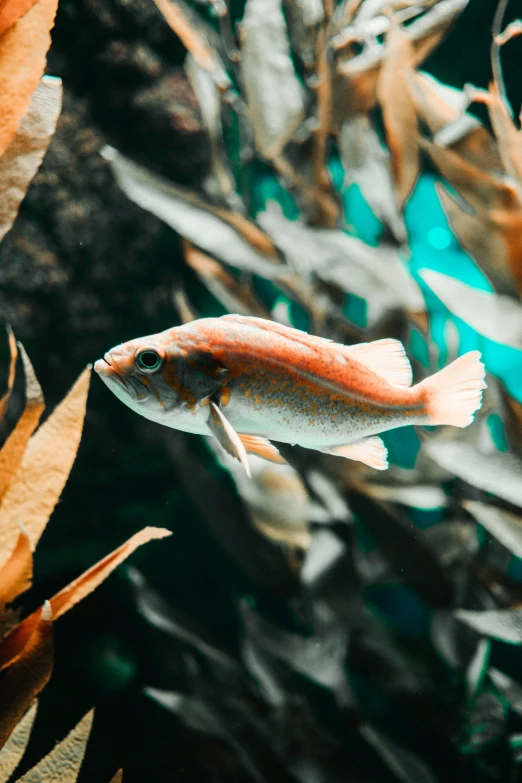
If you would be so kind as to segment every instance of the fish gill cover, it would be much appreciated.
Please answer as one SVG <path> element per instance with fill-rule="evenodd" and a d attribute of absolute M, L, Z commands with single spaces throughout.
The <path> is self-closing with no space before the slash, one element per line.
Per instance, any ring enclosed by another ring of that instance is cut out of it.
<path fill-rule="evenodd" d="M 139 431 L 146 442 L 161 442 L 195 519 L 203 519 L 236 572 L 224 585 L 208 584 L 201 601 L 218 611 L 217 620 L 199 606 L 191 617 L 183 600 L 183 577 L 158 556 L 159 584 L 173 583 L 169 600 L 136 568 L 128 573 L 151 652 L 135 684 L 151 699 L 145 711 L 163 727 L 164 742 L 143 750 L 155 780 L 330 782 L 402 781 L 407 782 L 521 780 L 522 696 L 522 305 L 522 136 L 505 88 L 502 67 L 504 47 L 515 47 L 522 24 L 500 0 L 491 31 L 491 83 L 488 89 L 450 87 L 430 75 L 424 64 L 466 10 L 467 0 L 390 1 L 249 0 L 245 2 L 156 0 L 159 12 L 186 49 L 185 71 L 196 99 L 207 164 L 195 187 L 177 183 L 171 168 L 159 174 L 110 145 L 101 152 L 128 198 L 182 235 L 186 265 L 173 296 L 180 322 L 230 312 L 272 319 L 348 345 L 392 336 L 404 342 L 418 382 L 469 350 L 480 349 L 488 374 L 484 405 L 469 428 L 409 428 L 384 435 L 390 458 L 389 472 L 381 475 L 362 465 L 291 447 L 282 447 L 287 466 L 251 458 L 252 478 L 210 442 L 203 448 L 189 436 L 144 426 Z M 19 516 L 19 491 L 6 491 L 10 524 Z M 235 632 L 219 638 L 220 608 Z M 162 521 L 178 531 L 185 522 L 162 510 Z M 0 161 L 0 175 L 13 167 L 7 145 Z M 10 737 L 28 736 L 31 712 Z M 196 543 L 184 551 L 196 569 L 200 553 Z M 22 625 L 46 620 L 43 612 L 29 615 Z M 1 220 L 10 230 L 20 198 L 11 214 Z M 11 124 L 16 127 L 27 108 L 27 101 Z M 127 780 L 141 780 L 130 764 Z"/>

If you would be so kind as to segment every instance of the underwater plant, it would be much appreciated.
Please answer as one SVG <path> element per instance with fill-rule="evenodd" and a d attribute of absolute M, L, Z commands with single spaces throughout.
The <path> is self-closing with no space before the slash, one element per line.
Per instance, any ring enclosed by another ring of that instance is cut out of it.
<path fill-rule="evenodd" d="M 155 0 L 160 12 L 188 50 L 186 67 L 208 135 L 209 167 L 192 190 L 162 178 L 108 146 L 103 153 L 127 196 L 183 236 L 191 294 L 173 291 L 181 321 L 228 312 L 268 319 L 349 345 L 390 336 L 404 342 L 418 381 L 469 350 L 481 350 L 488 374 L 484 406 L 468 430 L 419 428 L 383 435 L 390 457 L 390 470 L 378 478 L 368 467 L 286 446 L 280 450 L 289 465 L 281 466 L 252 458 L 252 480 L 209 441 L 209 448 L 234 481 L 237 496 L 222 486 L 228 480 L 180 434 L 159 433 L 186 492 L 240 569 L 273 594 L 272 603 L 244 597 L 237 605 L 242 618 L 240 650 L 225 650 L 133 573 L 139 603 L 145 617 L 191 660 L 183 680 L 148 692 L 208 747 L 224 741 L 239 779 L 298 781 L 376 780 L 427 781 L 519 779 L 520 727 L 522 476 L 520 245 L 522 135 L 513 118 L 502 77 L 501 50 L 521 32 L 520 20 L 505 22 L 507 2 L 499 3 L 492 34 L 492 86 L 487 89 L 449 87 L 421 68 L 467 6 L 466 0 L 441 0 L 437 2 L 250 0 L 238 7 L 220 0 L 190 4 L 177 0 Z M 194 275 L 210 291 L 211 305 L 194 284 Z"/>
<path fill-rule="evenodd" d="M 170 535 L 168 530 L 150 527 L 143 529 L 45 602 L 41 607 L 24 617 L 21 598 L 31 586 L 33 574 L 33 552 L 59 499 L 74 462 L 82 434 L 91 369 L 87 366 L 62 402 L 42 424 L 38 426 L 45 407 L 42 391 L 31 363 L 23 347 L 8 329 L 10 354 L 7 391 L 0 399 L 0 427 L 4 436 L 0 452 L 0 779 L 6 783 L 10 780 L 25 752 L 37 710 L 37 697 L 51 677 L 53 665 L 53 623 L 89 594 L 138 547 L 151 540 Z M 10 230 L 28 187 L 41 162 L 55 128 L 61 105 L 62 92 L 60 79 L 42 76 L 58 0 L 6 0 L 0 7 L 0 240 Z M 40 780 L 73 783 L 79 774 L 93 718 L 90 712 L 47 756 L 17 780 L 33 783 Z M 25 386 L 23 411 L 18 415 L 17 369 L 22 364 Z M 114 783 L 122 780 L 121 771 L 112 779 Z"/>

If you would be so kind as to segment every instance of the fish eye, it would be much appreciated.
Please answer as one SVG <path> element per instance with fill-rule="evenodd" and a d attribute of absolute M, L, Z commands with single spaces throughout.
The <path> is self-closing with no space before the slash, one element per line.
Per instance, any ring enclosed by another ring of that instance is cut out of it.
<path fill-rule="evenodd" d="M 163 363 L 163 359 L 157 351 L 150 348 L 148 348 L 137 354 L 135 362 L 137 367 L 141 372 L 150 374 L 159 370 Z"/>

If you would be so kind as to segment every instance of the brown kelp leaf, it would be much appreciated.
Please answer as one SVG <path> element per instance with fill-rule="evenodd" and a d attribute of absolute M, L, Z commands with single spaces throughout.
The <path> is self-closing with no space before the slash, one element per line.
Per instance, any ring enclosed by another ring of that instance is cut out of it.
<path fill-rule="evenodd" d="M 467 106 L 467 100 L 464 92 L 455 88 L 447 86 L 429 74 L 422 72 L 415 72 L 410 74 L 407 83 L 412 96 L 416 111 L 428 127 L 432 134 L 436 134 L 448 125 L 455 122 L 464 112 Z M 479 125 L 479 121 L 469 115 L 476 125 Z"/>
<path fill-rule="evenodd" d="M 399 213 L 394 193 L 389 153 L 381 143 L 367 115 L 358 115 L 352 119 L 345 121 L 341 126 L 339 138 L 339 149 L 345 173 L 345 185 L 356 184 L 376 217 L 389 227 L 396 239 L 401 243 L 406 241 L 406 231 L 403 219 Z"/>
<path fill-rule="evenodd" d="M 423 448 L 430 458 L 446 470 L 466 482 L 486 492 L 490 492 L 515 505 L 522 507 L 522 461 L 510 454 L 497 452 L 484 454 L 478 451 L 471 445 L 467 443 L 454 441 L 433 441 L 425 441 Z"/>
<path fill-rule="evenodd" d="M 375 106 L 377 99 L 377 85 L 381 65 L 386 49 L 386 45 L 373 42 L 371 46 L 365 46 L 361 54 L 346 60 L 341 59 L 337 67 L 337 76 L 334 93 L 333 119 L 332 123 L 335 128 L 340 121 L 359 113 L 367 113 Z M 406 27 L 405 31 L 412 43 L 414 54 L 414 65 L 418 66 L 440 43 L 445 37 L 450 26 L 467 5 L 470 0 L 443 0 L 434 5 L 429 11 Z M 365 44 L 364 30 L 359 31 L 353 27 L 352 40 Z M 379 30 L 378 35 L 386 31 L 391 24 L 386 20 L 384 26 Z M 349 34 L 349 28 L 343 32 Z"/>
<path fill-rule="evenodd" d="M 36 428 L 45 407 L 42 391 L 31 363 L 22 345 L 18 344 L 24 368 L 25 378 L 25 405 L 24 410 L 14 429 L 10 434 L 0 451 L 0 504 L 11 482 L 19 470 L 29 439 Z"/>
<path fill-rule="evenodd" d="M 92 725 L 94 711 L 90 711 L 64 739 L 54 747 L 52 751 L 35 766 L 18 779 L 17 783 L 75 783 L 77 779 L 84 756 Z"/>
<path fill-rule="evenodd" d="M 253 127 L 256 147 L 260 154 L 270 160 L 280 155 L 285 145 L 291 138 L 304 118 L 304 102 L 303 91 L 292 62 L 285 19 L 282 8 L 282 0 L 247 0 L 241 28 L 241 75 L 245 90 L 249 116 Z"/>
<path fill-rule="evenodd" d="M 513 38 L 517 36 L 522 34 L 522 20 L 517 19 L 507 25 L 507 27 L 500 34 L 495 36 L 494 39 L 495 43 L 499 45 L 503 45 Z"/>
<path fill-rule="evenodd" d="M 423 139 L 421 146 L 429 155 L 436 167 L 442 175 L 457 191 L 474 210 L 478 212 L 488 209 L 505 210 L 513 208 L 517 198 L 516 191 L 512 186 L 467 160 L 463 156 L 448 148 L 435 144 Z"/>
<path fill-rule="evenodd" d="M 21 530 L 14 550 L 9 559 L 0 571 L 0 611 L 8 604 L 14 600 L 31 586 L 32 580 L 33 569 L 31 548 L 29 538 L 23 529 Z"/>
<path fill-rule="evenodd" d="M 51 137 L 54 133 L 62 102 L 62 87 L 61 80 L 53 77 L 43 76 L 31 99 L 27 113 L 23 118 L 14 137 L 8 147 L 0 158 L 0 241 L 11 227 L 16 217 L 19 207 L 47 149 Z"/>
<path fill-rule="evenodd" d="M 456 279 L 435 271 L 425 269 L 418 273 L 452 314 L 463 320 L 480 334 L 493 341 L 516 348 L 522 349 L 522 305 L 513 298 L 474 288 Z"/>
<path fill-rule="evenodd" d="M 39 0 L 2 37 L 0 52 L 0 83 L 2 87 L 2 93 L 0 97 L 0 156 L 4 153 L 11 142 L 22 119 L 26 113 L 32 96 L 37 87 L 45 67 L 46 53 L 51 43 L 50 30 L 54 23 L 58 0 Z"/>
<path fill-rule="evenodd" d="M 488 107 L 489 114 L 495 135 L 499 145 L 500 154 L 506 171 L 518 181 L 519 185 L 522 189 L 522 133 L 515 125 L 505 100 L 499 93 L 496 84 L 490 84 L 489 93 L 485 93 L 483 99 Z"/>
<path fill-rule="evenodd" d="M 414 52 L 409 36 L 400 26 L 393 22 L 386 38 L 386 51 L 382 64 L 377 85 L 377 96 L 382 109 L 387 142 L 391 152 L 392 168 L 398 207 L 402 208 L 410 195 L 419 173 L 419 148 L 415 106 L 408 87 L 408 82 L 414 67 Z"/>
<path fill-rule="evenodd" d="M 17 767 L 24 753 L 28 743 L 34 722 L 38 705 L 37 701 L 35 701 L 18 723 L 0 751 L 0 783 L 8 783 L 12 774 Z"/>
<path fill-rule="evenodd" d="M 50 678 L 53 662 L 53 643 L 52 612 L 47 601 L 41 610 L 35 614 L 30 633 L 23 640 L 23 645 L 17 650 L 11 649 L 11 657 L 4 662 L 7 667 L 0 679 L 0 733 L 0 749 L 4 745 L 22 716 Z"/>
<path fill-rule="evenodd" d="M 324 19 L 324 8 L 321 0 L 287 0 L 284 4 L 285 14 L 287 18 L 289 33 L 293 50 L 297 52 L 308 70 L 312 69 L 315 61 L 318 29 Z"/>
<path fill-rule="evenodd" d="M 477 501 L 466 500 L 462 504 L 466 510 L 470 512 L 480 524 L 486 528 L 490 534 L 503 544 L 503 545 L 518 557 L 522 557 L 522 517 L 500 508 Z"/>
<path fill-rule="evenodd" d="M 123 771 L 120 769 L 113 778 L 110 783 L 123 783 Z"/>
<path fill-rule="evenodd" d="M 11 483 L 0 505 L 0 565 L 6 561 L 18 533 L 18 522 L 22 519 L 34 549 L 42 533 L 65 485 L 74 461 L 81 437 L 91 372 L 91 368 L 87 366 L 68 394 L 30 440 L 25 452 L 20 469 Z"/>
<path fill-rule="evenodd" d="M 203 122 L 208 134 L 210 145 L 212 172 L 214 180 L 212 185 L 217 194 L 230 200 L 237 198 L 235 191 L 235 182 L 227 160 L 223 137 L 223 130 L 221 116 L 221 97 L 215 81 L 209 73 L 199 65 L 195 58 L 189 54 L 185 61 L 185 69 L 198 101 Z M 211 189 L 207 185 L 207 190 Z"/>
<path fill-rule="evenodd" d="M 125 560 L 139 547 L 152 540 L 162 539 L 171 535 L 171 531 L 162 528 L 146 527 L 96 564 L 54 596 L 50 601 L 53 612 L 53 616 L 57 619 L 92 592 L 97 587 Z"/>
<path fill-rule="evenodd" d="M 285 218 L 277 208 L 271 205 L 268 210 L 257 215 L 258 222 L 283 253 L 289 263 L 301 277 L 318 278 L 346 293 L 353 293 L 367 300 L 367 321 L 370 328 L 391 310 L 423 311 L 425 306 L 420 289 L 405 267 L 396 248 L 390 246 L 370 247 L 359 239 L 339 230 L 314 229 L 299 221 L 291 221 Z"/>
<path fill-rule="evenodd" d="M 196 248 L 188 242 L 185 242 L 185 257 L 188 264 L 220 303 L 230 312 L 259 317 L 271 320 L 271 314 L 258 298 L 249 284 L 242 282 L 223 268 L 221 264 Z"/>
<path fill-rule="evenodd" d="M 38 0 L 3 0 L 0 4 L 0 36 L 21 18 L 34 4 Z"/>
<path fill-rule="evenodd" d="M 8 335 L 8 341 L 10 353 L 10 362 L 8 374 L 7 390 L 0 399 L 0 423 L 2 423 L 8 408 L 10 396 L 14 383 L 15 378 L 16 364 L 18 356 L 18 349 L 16 340 L 10 326 L 7 327 Z"/>
<path fill-rule="evenodd" d="M 156 5 L 170 27 L 176 34 L 201 68 L 210 73 L 221 89 L 225 89 L 231 84 L 220 57 L 210 42 L 213 33 L 183 0 L 154 0 Z"/>
<path fill-rule="evenodd" d="M 441 183 L 436 183 L 436 190 L 449 223 L 460 245 L 476 262 L 491 282 L 496 291 L 501 294 L 516 294 L 517 290 L 503 230 L 492 223 L 490 214 L 481 212 L 476 214 L 466 211 Z"/>
<path fill-rule="evenodd" d="M 101 560 L 56 594 L 46 604 L 55 620 L 61 616 L 86 597 L 93 591 L 127 558 L 134 552 L 136 548 L 154 539 L 159 539 L 171 535 L 170 531 L 160 528 L 148 527 L 131 537 L 128 541 Z M 0 669 L 8 665 L 24 651 L 26 644 L 32 633 L 39 616 L 39 610 L 30 615 L 12 630 L 0 646 Z"/>
<path fill-rule="evenodd" d="M 518 644 L 522 643 L 522 609 L 512 608 L 514 609 L 506 609 L 479 611 L 463 610 L 457 610 L 454 615 L 464 623 L 480 633 L 508 643 Z"/>
<path fill-rule="evenodd" d="M 278 274 L 284 268 L 280 263 L 275 248 L 268 238 L 256 225 L 240 214 L 214 208 L 206 204 L 192 194 L 158 177 L 124 157 L 112 148 L 105 147 L 102 151 L 110 163 L 118 183 L 127 196 L 139 206 L 153 214 L 194 244 L 232 266 L 254 272 L 270 278 Z"/>

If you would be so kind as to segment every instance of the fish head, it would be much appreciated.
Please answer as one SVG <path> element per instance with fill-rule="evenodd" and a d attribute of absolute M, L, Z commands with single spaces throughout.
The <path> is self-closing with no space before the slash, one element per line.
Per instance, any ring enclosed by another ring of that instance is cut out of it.
<path fill-rule="evenodd" d="M 163 423 L 169 423 L 186 412 L 187 402 L 182 383 L 184 358 L 184 352 L 176 345 L 175 328 L 168 332 L 135 339 L 116 346 L 105 353 L 104 357 L 95 363 L 94 368 L 102 380 L 120 400 L 133 410 L 146 418 Z"/>

